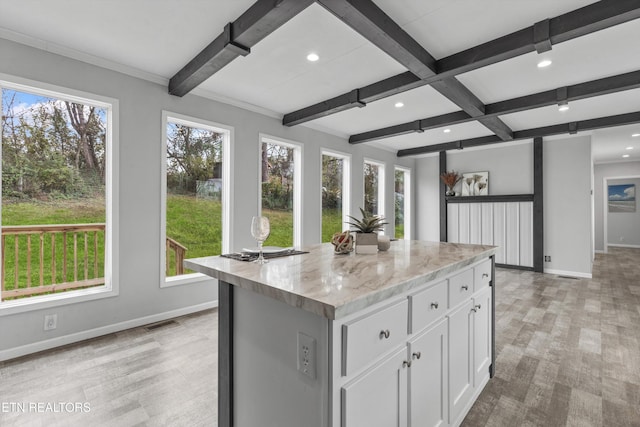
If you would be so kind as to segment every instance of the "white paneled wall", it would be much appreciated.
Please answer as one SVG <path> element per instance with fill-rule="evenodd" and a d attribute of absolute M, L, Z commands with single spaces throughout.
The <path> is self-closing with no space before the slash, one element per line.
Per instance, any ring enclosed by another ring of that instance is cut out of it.
<path fill-rule="evenodd" d="M 486 203 L 449 203 L 447 209 L 448 241 L 455 243 L 467 243 L 500 246 L 496 255 L 496 263 L 529 267 L 533 267 L 533 202 L 488 202 Z"/>

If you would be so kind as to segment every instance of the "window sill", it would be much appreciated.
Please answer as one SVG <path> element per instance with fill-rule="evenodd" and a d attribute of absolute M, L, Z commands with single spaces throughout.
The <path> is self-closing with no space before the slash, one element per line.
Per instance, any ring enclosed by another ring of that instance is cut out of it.
<path fill-rule="evenodd" d="M 179 276 L 170 277 L 166 278 L 164 282 L 159 286 L 162 288 L 168 288 L 172 287 L 198 283 L 210 281 L 215 280 L 210 277 L 200 273 L 193 273 Z"/>
<path fill-rule="evenodd" d="M 38 296 L 0 302 L 0 316 L 13 315 L 38 310 L 50 309 L 56 307 L 106 298 L 114 297 L 118 295 L 118 291 L 106 286 L 99 287 L 42 296 Z"/>

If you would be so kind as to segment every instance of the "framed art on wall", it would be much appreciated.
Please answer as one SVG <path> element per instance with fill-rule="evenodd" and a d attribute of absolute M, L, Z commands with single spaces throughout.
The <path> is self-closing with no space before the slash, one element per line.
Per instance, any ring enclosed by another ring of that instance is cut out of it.
<path fill-rule="evenodd" d="M 619 212 L 617 213 L 636 212 L 635 184 L 621 184 L 617 185 L 608 185 L 608 211 L 612 213 Z"/>
<path fill-rule="evenodd" d="M 463 173 L 461 182 L 462 184 L 462 196 L 479 196 L 488 195 L 488 178 L 489 172 L 485 171 L 486 172 L 477 172 Z"/>

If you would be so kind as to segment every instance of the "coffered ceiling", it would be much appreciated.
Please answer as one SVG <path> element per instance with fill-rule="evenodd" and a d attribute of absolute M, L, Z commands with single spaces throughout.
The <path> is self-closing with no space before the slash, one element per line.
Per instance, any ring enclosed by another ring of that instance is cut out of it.
<path fill-rule="evenodd" d="M 406 155 L 425 155 L 435 144 L 493 142 L 529 136 L 528 130 L 544 127 L 547 137 L 567 136 L 569 129 L 577 129 L 578 134 L 593 134 L 595 161 L 640 160 L 640 138 L 630 136 L 640 132 L 640 113 L 605 122 L 591 120 L 640 111 L 640 0 L 411 0 L 286 0 L 282 1 L 228 0 L 63 0 L 59 2 L 0 0 L 0 36 L 166 84 L 180 82 L 189 87 L 183 68 L 224 31 L 226 23 L 233 23 L 230 46 L 219 55 L 232 55 L 225 66 L 214 66 L 216 73 L 192 72 L 203 80 L 186 91 L 253 109 L 284 120 L 287 125 L 308 126 Z M 442 81 L 438 74 L 450 67 L 456 54 L 532 26 L 544 36 L 545 20 L 551 18 L 550 43 L 543 36 L 538 42 L 539 53 L 530 48 L 487 66 L 475 65 Z M 362 96 L 372 84 L 405 74 L 419 82 L 408 90 L 392 90 L 395 94 L 372 101 L 360 108 L 346 102 L 324 109 L 334 114 L 308 115 L 310 109 L 334 105 L 332 99 L 358 93 Z M 537 104 L 526 98 L 527 109 L 507 107 L 501 102 L 546 92 L 556 96 L 551 102 Z M 553 26 L 554 19 L 584 7 L 584 13 L 573 15 L 570 23 L 589 28 L 577 37 L 564 27 Z M 248 41 L 248 31 L 240 35 L 238 19 L 247 15 L 263 19 L 253 26 L 251 46 L 245 46 L 237 40 Z M 569 111 L 559 112 L 556 100 L 561 100 L 563 87 L 568 87 Z M 551 59 L 553 64 L 543 69 L 536 66 L 541 59 Z M 251 47 L 247 56 L 232 54 L 245 47 Z M 316 62 L 307 61 L 306 56 L 312 52 L 320 56 Z M 634 72 L 622 80 L 599 80 Z M 416 74 L 433 84 L 427 85 L 415 78 Z M 615 11 L 614 17 L 600 18 L 609 11 Z M 610 93 L 611 82 L 620 86 Z M 564 37 L 552 37 L 559 31 Z M 635 150 L 625 150 L 635 144 Z"/>

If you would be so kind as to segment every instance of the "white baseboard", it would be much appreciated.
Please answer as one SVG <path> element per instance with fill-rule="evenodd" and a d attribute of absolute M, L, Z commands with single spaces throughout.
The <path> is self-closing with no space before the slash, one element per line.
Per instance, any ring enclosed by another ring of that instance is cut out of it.
<path fill-rule="evenodd" d="M 598 254 L 604 254 L 607 253 L 603 250 L 595 250 L 594 252 Z"/>
<path fill-rule="evenodd" d="M 551 274 L 553 274 L 561 276 L 567 276 L 574 277 L 591 279 L 593 274 L 581 272 L 567 271 L 551 269 L 544 269 L 544 273 Z"/>
<path fill-rule="evenodd" d="M 218 300 L 213 301 L 183 308 L 155 314 L 122 322 L 58 337 L 0 351 L 0 362 L 61 346 L 74 343 L 120 331 L 166 320 L 193 313 L 213 308 L 218 307 Z"/>
<path fill-rule="evenodd" d="M 636 245 L 618 244 L 609 244 L 606 246 L 613 247 L 630 248 L 640 248 L 640 245 Z"/>

